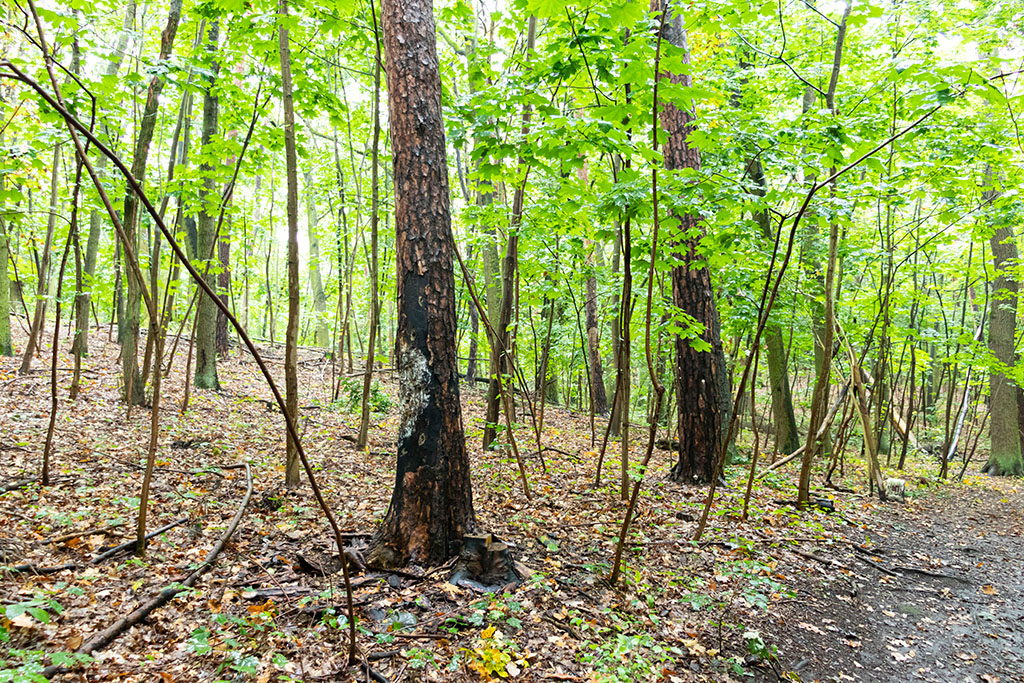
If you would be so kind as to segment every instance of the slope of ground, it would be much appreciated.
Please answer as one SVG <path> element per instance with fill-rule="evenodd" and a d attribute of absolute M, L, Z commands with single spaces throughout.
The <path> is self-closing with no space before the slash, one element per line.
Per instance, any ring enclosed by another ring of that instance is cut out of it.
<path fill-rule="evenodd" d="M 479 392 L 466 388 L 462 395 L 479 527 L 509 542 L 532 575 L 518 588 L 493 594 L 446 583 L 447 569 L 411 567 L 402 572 L 357 572 L 354 581 L 360 645 L 379 681 L 476 680 L 487 674 L 519 680 L 716 681 L 786 678 L 808 680 L 1020 680 L 1020 494 L 994 492 L 986 479 L 967 486 L 913 490 L 907 505 L 841 493 L 834 501 L 839 514 L 797 511 L 781 502 L 793 497 L 791 472 L 771 475 L 755 488 L 748 521 L 741 521 L 744 463 L 736 463 L 702 542 L 690 541 L 706 492 L 666 481 L 672 454 L 657 452 L 627 545 L 624 576 L 615 588 L 606 583 L 623 509 L 618 490 L 618 442 L 608 446 L 601 484 L 595 484 L 597 455 L 587 417 L 548 407 L 540 457 L 528 418 L 517 432 L 535 497 L 527 503 L 510 452 L 481 452 L 482 402 Z M 236 353 L 219 367 L 224 392 L 193 392 L 188 409 L 181 413 L 186 346 L 179 347 L 167 383 L 149 529 L 184 520 L 154 539 L 143 559 L 123 554 L 91 564 L 104 547 L 132 538 L 148 434 L 149 410 L 126 411 L 117 401 L 117 346 L 94 332 L 82 396 L 73 404 L 65 398 L 71 363 L 62 353 L 53 463 L 58 480 L 45 489 L 32 479 L 38 472 L 49 413 L 49 375 L 44 369 L 18 377 L 16 359 L 0 358 L 0 478 L 0 565 L 73 566 L 53 573 L 5 572 L 0 580 L 4 616 L 0 654 L 9 672 L 26 680 L 153 595 L 186 575 L 211 549 L 243 499 L 245 472 L 230 466 L 251 461 L 255 492 L 238 531 L 209 574 L 65 678 L 94 681 L 324 681 L 369 676 L 345 662 L 344 604 L 331 536 L 306 486 L 283 490 L 283 426 L 251 357 Z M 329 388 L 338 368 L 310 349 L 301 354 L 303 437 L 327 497 L 357 549 L 385 513 L 393 481 L 394 407 L 375 415 L 368 450 L 353 449 L 358 417 L 348 399 L 358 382 L 343 383 L 339 402 Z M 386 372 L 378 407 L 397 397 Z M 283 356 L 279 347 L 264 350 L 277 369 Z M 634 442 L 630 458 L 640 460 L 644 444 Z M 850 480 L 859 488 L 864 475 L 853 467 Z"/>

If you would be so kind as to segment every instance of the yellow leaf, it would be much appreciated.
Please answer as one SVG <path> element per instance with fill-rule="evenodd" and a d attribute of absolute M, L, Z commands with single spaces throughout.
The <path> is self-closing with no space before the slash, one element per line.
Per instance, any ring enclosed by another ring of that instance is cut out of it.
<path fill-rule="evenodd" d="M 23 613 L 10 620 L 10 623 L 14 626 L 21 628 L 33 628 L 36 622 L 28 613 Z"/>
<path fill-rule="evenodd" d="M 493 625 L 481 632 L 481 638 L 486 639 L 490 639 L 493 637 L 496 630 L 496 627 Z"/>

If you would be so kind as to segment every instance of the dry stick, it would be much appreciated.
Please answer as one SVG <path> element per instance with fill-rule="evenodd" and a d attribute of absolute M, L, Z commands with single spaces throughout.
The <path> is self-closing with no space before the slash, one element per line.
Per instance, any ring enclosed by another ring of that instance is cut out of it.
<path fill-rule="evenodd" d="M 93 635 L 75 651 L 81 654 L 90 654 L 105 647 L 133 626 L 144 620 L 151 613 L 169 602 L 180 593 L 191 588 L 201 576 L 210 569 L 239 525 L 253 492 L 252 474 L 249 464 L 245 463 L 247 490 L 236 513 L 225 531 L 200 565 L 181 582 L 174 582 L 127 615 L 105 629 Z M 66 671 L 65 667 L 52 665 L 43 670 L 42 675 L 49 678 Z"/>
<path fill-rule="evenodd" d="M 797 212 L 793 217 L 787 241 L 787 249 L 766 303 L 765 296 L 768 292 L 771 279 L 770 274 L 774 267 L 775 257 L 771 262 L 762 295 L 762 307 L 752 345 L 759 345 L 772 308 L 776 300 L 781 283 L 790 262 L 797 228 L 806 212 L 811 200 L 818 191 L 849 171 L 879 151 L 917 127 L 942 108 L 944 104 L 937 104 L 904 128 L 827 177 L 811 186 Z M 694 539 L 699 540 L 705 529 L 717 486 L 717 481 L 724 466 L 726 448 L 733 435 L 737 420 L 738 404 L 746 388 L 753 360 L 751 355 L 746 361 L 735 401 L 728 431 L 716 464 L 716 469 Z M 780 238 L 784 219 L 780 223 L 776 241 Z"/>
<path fill-rule="evenodd" d="M 42 575 L 56 573 L 61 571 L 77 569 L 81 566 L 77 563 L 67 563 L 67 564 L 51 567 L 39 567 L 33 564 L 23 564 L 9 568 L 17 572 L 23 572 Z M 133 540 L 112 548 L 92 558 L 87 564 L 95 565 L 111 557 L 132 547 L 137 542 Z M 113 524 L 107 527 L 69 534 L 54 539 L 43 541 L 44 544 L 56 543 L 80 536 L 104 533 L 121 524 Z M 188 517 L 179 519 L 152 532 L 145 537 L 148 539 L 154 537 L 176 526 L 188 521 Z"/>
<path fill-rule="evenodd" d="M 838 396 L 815 436 L 815 440 L 821 439 L 830 427 L 840 406 L 848 394 L 850 384 L 848 380 L 844 385 Z M 770 472 L 779 468 L 797 458 L 804 452 L 806 445 L 803 445 L 784 458 L 773 463 L 758 474 L 754 479 L 759 480 L 765 476 Z"/>
<path fill-rule="evenodd" d="M 42 544 L 50 544 L 63 543 L 79 537 L 106 534 L 114 530 L 123 526 L 124 522 L 115 522 L 104 526 L 92 528 L 80 531 L 73 532 L 49 539 L 41 541 Z"/>
<path fill-rule="evenodd" d="M 658 421 L 665 389 L 657 376 L 651 350 L 651 328 L 653 288 L 660 222 L 659 215 L 657 164 L 652 164 L 651 181 L 653 223 L 648 280 L 645 322 L 645 355 L 649 374 L 655 395 L 654 405 L 649 414 L 649 434 L 645 455 L 639 466 L 622 524 L 614 556 L 613 567 L 608 580 L 613 586 L 617 581 L 621 568 L 622 553 L 629 527 L 647 467 L 652 456 L 658 428 Z M 661 47 L 668 11 L 667 7 L 662 9 L 653 68 L 655 76 L 653 88 L 652 119 L 652 148 L 655 153 L 658 149 L 658 105 L 658 88 L 660 80 L 660 70 Z"/>
<path fill-rule="evenodd" d="M 92 558 L 89 563 L 94 565 L 99 563 L 136 545 L 138 540 L 134 539 L 133 540 L 114 547 Z M 144 535 L 144 542 L 188 521 L 187 516 L 176 520 L 154 531 Z"/>
<path fill-rule="evenodd" d="M 72 195 L 72 211 L 70 221 L 70 226 L 59 270 L 56 296 L 54 333 L 52 343 L 51 372 L 50 384 L 51 396 L 51 406 L 42 462 L 41 482 L 43 486 L 48 486 L 50 482 L 50 458 L 52 453 L 53 437 L 58 406 L 57 383 L 57 371 L 61 314 L 61 300 L 63 280 L 68 256 L 71 245 L 77 234 L 78 200 L 81 182 L 82 163 L 80 159 L 76 165 L 76 173 L 74 187 Z"/>
<path fill-rule="evenodd" d="M 475 290 L 471 277 L 459 250 L 457 245 L 453 245 L 455 255 L 458 261 L 464 277 L 465 284 L 474 304 L 477 308 L 480 317 L 493 337 L 501 347 L 501 353 L 508 353 L 503 340 L 497 335 Z M 524 463 L 519 451 L 517 441 L 513 432 L 510 416 L 510 407 L 507 397 L 507 392 L 501 391 L 505 406 L 506 422 L 509 432 L 509 439 L 516 459 L 526 499 L 531 501 L 531 493 Z"/>
<path fill-rule="evenodd" d="M 753 451 L 744 499 L 743 508 L 741 519 L 746 522 L 748 515 L 749 503 L 759 455 L 760 443 L 757 424 L 756 403 L 756 379 L 758 367 L 760 348 L 760 344 L 753 350 L 755 355 L 752 379 L 750 383 L 750 398 L 751 426 L 753 434 Z"/>
<path fill-rule="evenodd" d="M 80 144 L 76 132 L 80 132 L 102 153 L 111 159 L 145 207 L 177 256 L 192 277 L 225 315 L 237 332 L 258 365 L 284 417 L 286 429 L 296 444 L 298 454 L 311 485 L 316 500 L 331 526 L 340 553 L 345 579 L 350 630 L 350 659 L 355 659 L 355 623 L 351 592 L 351 583 L 348 576 L 342 533 L 335 517 L 325 500 L 300 440 L 297 428 L 287 413 L 284 400 L 268 368 L 243 327 L 187 258 L 180 245 L 170 232 L 140 185 L 120 158 L 100 141 L 72 114 L 37 82 L 7 60 L 2 60 L 0 66 L 8 69 L 16 78 L 30 87 L 56 112 L 66 121 L 75 144 Z M 85 159 L 85 164 L 117 228 L 120 224 L 105 192 L 89 161 Z M 149 296 L 143 287 L 144 296 Z"/>

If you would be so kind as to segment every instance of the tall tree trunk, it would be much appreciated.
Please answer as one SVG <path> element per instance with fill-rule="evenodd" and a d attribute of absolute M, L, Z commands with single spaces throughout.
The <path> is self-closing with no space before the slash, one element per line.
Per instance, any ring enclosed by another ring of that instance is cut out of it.
<path fill-rule="evenodd" d="M 721 399 L 722 349 L 717 311 L 708 266 L 698 264 L 700 243 L 705 230 L 696 213 L 675 214 L 683 238 L 674 241 L 674 259 L 683 263 L 672 268 L 672 291 L 674 304 L 705 327 L 697 342 L 678 335 L 675 340 L 679 446 L 677 463 L 672 470 L 672 477 L 679 482 L 705 484 L 712 480 L 715 463 L 722 446 L 722 403 Z M 700 168 L 700 152 L 686 141 L 692 130 L 693 113 L 666 103 L 660 122 L 668 137 L 664 150 L 665 165 L 670 170 Z M 684 65 L 690 63 L 686 32 L 682 25 L 681 15 L 674 12 L 665 27 L 664 39 L 682 50 Z M 687 74 L 668 74 L 670 80 L 687 88 L 692 86 L 692 77 Z"/>
<path fill-rule="evenodd" d="M 588 362 L 591 390 L 593 394 L 593 411 L 598 414 L 603 415 L 608 413 L 607 395 L 604 383 L 604 374 L 600 352 L 600 333 L 598 313 L 598 301 L 596 267 L 599 260 L 600 246 L 597 242 L 590 242 L 589 246 L 588 261 L 590 272 L 585 285 L 585 298 L 584 305 L 587 342 Z"/>
<path fill-rule="evenodd" d="M 541 353 L 534 384 L 534 391 L 538 399 L 554 404 L 558 404 L 558 381 L 557 374 L 550 369 L 550 360 L 554 321 L 556 316 L 555 297 L 545 297 L 545 302 L 542 311 L 542 319 L 544 323 L 544 339 L 541 349 Z M 549 277 L 547 285 L 551 286 Z"/>
<path fill-rule="evenodd" d="M 518 270 L 518 242 L 525 197 L 526 175 L 528 168 L 524 156 L 519 156 L 517 167 L 524 172 L 523 179 L 515 191 L 505 253 L 502 265 L 501 302 L 496 318 L 490 318 L 496 338 L 492 344 L 490 364 L 492 371 L 486 399 L 486 413 L 483 440 L 484 449 L 489 448 L 495 440 L 500 403 L 504 390 L 505 376 L 513 372 L 513 336 L 510 331 Z M 526 49 L 528 58 L 534 47 L 536 19 L 530 16 Z M 521 132 L 524 142 L 529 130 L 531 107 L 525 104 L 523 111 L 523 120 Z M 485 255 L 487 247 L 485 241 Z"/>
<path fill-rule="evenodd" d="M 379 170 L 381 57 L 380 41 L 375 9 L 371 4 L 374 26 L 375 54 L 374 75 L 373 116 L 373 130 L 371 160 L 371 234 L 370 257 L 370 322 L 364 370 L 360 425 L 357 440 L 357 448 L 364 449 L 367 443 L 370 414 L 370 399 L 374 367 L 376 339 L 379 333 L 380 299 L 378 288 L 379 278 L 378 250 L 379 214 Z"/>
<path fill-rule="evenodd" d="M 206 262 L 202 271 L 207 284 L 215 291 L 218 285 L 216 270 L 213 266 L 217 236 L 217 210 L 210 207 L 212 199 L 218 196 L 212 165 L 207 160 L 199 167 L 204 179 L 199 194 L 200 210 L 197 223 L 196 258 Z M 196 362 L 194 380 L 196 388 L 220 390 L 216 361 L 217 307 L 211 299 L 199 292 L 196 328 Z M 207 50 L 211 53 L 212 67 L 204 92 L 201 148 L 206 153 L 218 128 L 219 101 L 214 89 L 220 66 L 214 57 L 219 39 L 219 21 L 215 19 L 209 25 Z"/>
<path fill-rule="evenodd" d="M 328 350 L 330 346 L 330 327 L 326 318 L 327 303 L 320 271 L 320 252 L 319 239 L 316 232 L 318 221 L 318 216 L 313 188 L 313 178 L 311 172 L 305 171 L 304 176 L 306 195 L 307 228 L 310 252 L 309 259 L 309 276 L 316 319 L 316 346 Z"/>
<path fill-rule="evenodd" d="M 126 258 L 124 276 L 127 286 L 127 293 L 121 338 L 122 348 L 121 354 L 122 366 L 123 400 L 131 405 L 139 405 L 145 402 L 145 391 L 137 360 L 143 283 L 138 281 Z M 164 85 L 164 79 L 158 71 L 150 81 L 133 156 L 132 175 L 140 184 L 144 184 L 149 151 L 156 127 L 160 98 Z M 132 253 L 137 256 L 140 252 L 137 234 L 139 200 L 133 190 L 129 189 L 125 192 L 124 211 L 122 219 L 125 236 L 131 246 Z M 166 24 L 162 34 L 158 63 L 164 63 L 170 57 L 181 14 L 182 0 L 172 0 Z"/>
<path fill-rule="evenodd" d="M 764 332 L 765 345 L 769 375 L 771 402 L 775 432 L 775 451 L 788 454 L 797 450 L 800 446 L 799 437 L 792 400 L 791 387 L 788 375 L 788 365 L 783 337 L 782 326 L 776 321 L 770 319 Z M 767 184 L 759 155 L 747 158 L 747 172 L 753 183 L 751 193 L 758 197 L 764 197 L 767 192 Z M 770 214 L 765 208 L 754 212 L 754 218 L 760 229 L 763 239 L 770 244 L 774 242 Z"/>
<path fill-rule="evenodd" d="M 0 217 L 0 355 L 7 356 L 14 356 L 11 337 L 10 324 L 10 282 L 8 273 L 9 241 L 3 219 Z M 3 181 L 0 177 L 0 192 L 3 192 Z M 0 147 L 2 147 L 2 141 L 0 141 Z"/>
<path fill-rule="evenodd" d="M 288 234 L 287 268 L 288 276 L 288 317 L 285 344 L 286 407 L 293 423 L 297 423 L 298 413 L 297 347 L 299 321 L 298 207 L 298 192 L 296 136 L 292 86 L 289 38 L 288 28 L 282 23 L 279 27 L 279 48 L 282 82 L 286 163 L 287 205 L 286 210 Z M 300 484 L 299 461 L 297 446 L 289 433 L 287 437 L 286 467 L 285 478 L 287 487 L 296 487 Z M 287 0 L 280 0 L 280 15 L 287 16 Z"/>
<path fill-rule="evenodd" d="M 835 277 L 839 235 L 838 219 L 833 219 L 830 226 L 828 254 L 824 286 L 824 328 L 821 338 L 822 353 L 820 366 L 816 365 L 817 374 L 812 399 L 811 411 L 805 448 L 801 458 L 801 467 L 798 483 L 798 504 L 805 505 L 809 503 L 811 466 L 817 449 L 817 434 L 827 412 L 830 387 L 833 342 L 835 333 Z M 852 8 L 852 0 L 848 0 L 836 36 L 833 65 L 825 104 L 834 117 L 836 112 L 834 98 L 837 85 L 847 27 L 847 21 Z M 824 456 L 831 453 L 831 442 L 827 428 L 822 440 L 821 451 Z M 877 445 L 867 449 L 873 464 L 877 458 Z M 866 431 L 870 429 L 867 424 L 870 417 L 861 413 L 862 425 Z M 873 441 L 873 435 L 865 431 L 863 439 Z M 863 390 L 857 395 L 858 401 L 864 401 Z M 834 198 L 836 184 L 833 180 L 831 192 Z M 805 112 L 808 107 L 805 93 Z M 870 476 L 876 475 L 873 467 Z M 884 491 L 879 494 L 884 499 Z M 861 380 L 854 380 L 855 385 Z"/>
<path fill-rule="evenodd" d="M 994 186 L 997 181 L 991 168 L 986 168 L 985 176 L 988 187 L 983 194 L 983 203 L 992 211 L 994 228 L 990 243 L 993 267 L 992 294 L 990 298 L 989 325 L 989 348 L 999 366 L 990 374 L 990 456 L 983 470 L 993 475 L 1016 476 L 1024 472 L 1018 423 L 1018 405 L 1013 381 L 1008 377 L 1015 365 L 1014 349 L 1016 328 L 1018 285 L 1013 270 L 1018 260 L 1018 251 L 1010 219 L 991 206 L 1000 194 Z"/>
<path fill-rule="evenodd" d="M 402 412 L 399 426 L 397 471 L 394 492 L 386 515 L 371 544 L 368 559 L 374 564 L 395 565 L 411 561 L 426 565 L 437 565 L 459 552 L 463 536 L 474 528 L 469 462 L 463 431 L 457 369 L 455 287 L 452 257 L 454 246 L 450 221 L 448 177 L 441 107 L 441 86 L 431 0 L 383 0 L 382 15 L 388 69 L 387 74 L 396 210 L 397 321 L 396 358 L 400 380 Z"/>
<path fill-rule="evenodd" d="M 46 314 L 47 295 L 49 284 L 49 274 L 52 246 L 57 216 L 60 208 L 58 204 L 60 153 L 61 148 L 59 144 L 54 147 L 52 160 L 50 198 L 46 235 L 42 255 L 38 265 L 36 296 L 28 338 L 19 373 L 27 374 L 31 368 L 32 360 L 41 343 L 42 330 Z"/>
<path fill-rule="evenodd" d="M 4 220 L 0 216 L 0 356 L 14 356 L 11 337 L 10 324 L 10 282 L 8 272 L 8 261 L 10 257 L 9 239 Z M 4 192 L 5 174 L 0 174 L 0 195 Z M 0 149 L 4 149 L 4 131 L 0 129 Z M 3 103 L 3 90 L 0 88 L 0 103 Z"/>
<path fill-rule="evenodd" d="M 618 394 L 618 388 L 621 375 L 620 368 L 620 351 L 622 323 L 620 319 L 621 313 L 621 291 L 617 289 L 613 292 L 612 309 L 616 314 L 612 319 L 610 325 L 612 348 L 612 356 L 615 372 L 610 383 L 610 391 L 613 396 L 609 421 L 609 432 L 614 435 L 619 435 L 622 409 L 622 396 Z M 611 269 L 613 281 L 619 272 L 621 259 L 622 227 L 617 219 L 614 226 L 614 239 Z"/>
<path fill-rule="evenodd" d="M 470 335 L 469 354 L 465 376 L 468 385 L 471 387 L 475 384 L 478 371 L 478 363 L 479 347 L 478 343 L 479 333 L 479 313 L 475 305 L 471 301 L 468 307 L 468 313 L 470 320 Z M 475 267 L 471 265 L 470 270 L 471 279 L 475 281 Z M 468 258 L 472 260 L 472 255 L 468 253 Z"/>
<path fill-rule="evenodd" d="M 89 228 L 83 262 L 83 285 L 76 294 L 76 323 L 78 332 L 73 343 L 73 352 L 78 357 L 88 355 L 89 312 L 97 258 L 103 223 L 101 211 L 96 207 L 90 211 Z M 129 0 L 125 12 L 122 29 L 119 33 L 104 74 L 108 78 L 115 76 L 120 68 L 135 18 L 136 4 L 135 0 Z M 104 177 L 110 160 L 101 153 L 93 166 L 99 177 Z"/>

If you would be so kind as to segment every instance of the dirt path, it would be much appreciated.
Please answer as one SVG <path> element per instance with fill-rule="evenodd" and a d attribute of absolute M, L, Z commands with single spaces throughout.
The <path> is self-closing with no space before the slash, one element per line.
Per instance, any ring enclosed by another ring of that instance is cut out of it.
<path fill-rule="evenodd" d="M 841 548 L 805 548 L 846 567 L 820 562 L 798 582 L 798 596 L 763 627 L 779 650 L 780 670 L 795 672 L 802 681 L 967 681 L 988 683 L 1024 680 L 1024 495 L 1009 482 L 991 482 L 993 486 L 1003 485 L 1004 491 L 978 487 L 951 490 L 906 507 L 896 504 L 876 507 L 869 553 L 852 545 L 866 541 L 853 530 L 846 536 L 852 543 Z M 774 673 L 759 680 L 776 680 Z"/>

